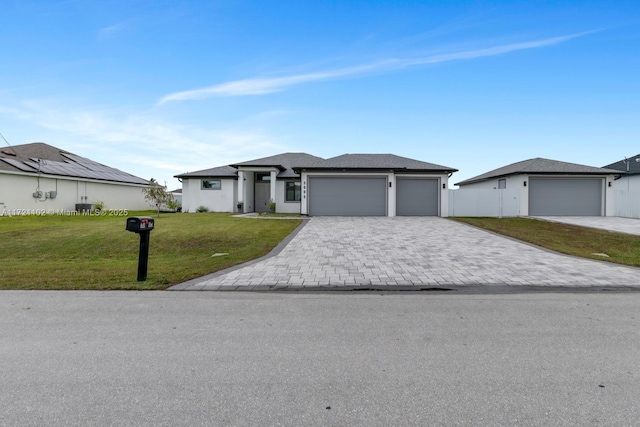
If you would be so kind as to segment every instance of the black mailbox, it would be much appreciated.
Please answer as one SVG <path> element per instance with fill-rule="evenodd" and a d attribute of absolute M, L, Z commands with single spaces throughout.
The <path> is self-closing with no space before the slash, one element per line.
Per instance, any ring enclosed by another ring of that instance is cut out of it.
<path fill-rule="evenodd" d="M 148 255 L 149 251 L 150 231 L 154 229 L 154 219 L 151 217 L 128 217 L 126 224 L 126 230 L 140 234 L 140 246 L 139 253 L 138 272 L 137 281 L 145 281 L 147 277 Z"/>
<path fill-rule="evenodd" d="M 151 217 L 128 217 L 126 224 L 126 230 L 138 233 L 144 231 L 149 231 L 154 229 L 154 219 Z"/>

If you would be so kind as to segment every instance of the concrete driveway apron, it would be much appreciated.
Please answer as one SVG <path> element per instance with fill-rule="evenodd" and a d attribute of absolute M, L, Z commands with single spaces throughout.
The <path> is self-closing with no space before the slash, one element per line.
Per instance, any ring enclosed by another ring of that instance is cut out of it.
<path fill-rule="evenodd" d="M 596 217 L 590 216 L 546 216 L 544 217 L 533 217 L 537 219 L 570 224 L 585 227 L 602 229 L 610 231 L 636 235 L 640 235 L 640 219 L 619 217 L 606 217 L 600 216 Z"/>
<path fill-rule="evenodd" d="M 284 288 L 331 288 L 346 289 L 368 287 L 377 288 L 434 287 L 492 285 L 574 287 L 640 287 L 640 269 L 556 254 L 545 250 L 447 219 L 435 217 L 316 217 L 311 219 L 279 254 L 253 264 L 224 273 L 219 273 L 173 286 L 171 290 L 260 290 Z"/>

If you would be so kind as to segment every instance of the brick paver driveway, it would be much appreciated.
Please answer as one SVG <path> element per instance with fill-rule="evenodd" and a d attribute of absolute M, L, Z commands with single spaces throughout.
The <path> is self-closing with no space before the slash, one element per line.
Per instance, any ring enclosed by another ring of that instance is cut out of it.
<path fill-rule="evenodd" d="M 278 255 L 224 274 L 217 274 L 197 279 L 175 286 L 173 290 L 185 289 L 190 290 L 304 288 L 330 287 L 337 288 L 385 287 L 394 288 L 410 286 L 417 288 L 481 285 L 512 285 L 582 287 L 640 287 L 640 269 L 566 256 L 554 253 L 447 219 L 434 217 L 316 217 L 311 219 Z"/>

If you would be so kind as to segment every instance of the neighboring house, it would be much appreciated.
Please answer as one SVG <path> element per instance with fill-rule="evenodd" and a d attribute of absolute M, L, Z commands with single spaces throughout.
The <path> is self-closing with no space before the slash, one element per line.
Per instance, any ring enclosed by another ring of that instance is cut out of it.
<path fill-rule="evenodd" d="M 182 203 L 182 188 L 177 189 L 173 190 L 169 193 L 171 193 L 176 201 L 181 205 Z"/>
<path fill-rule="evenodd" d="M 619 174 L 616 178 L 614 185 L 615 189 L 640 192 L 640 154 L 630 157 L 602 167 L 617 170 Z"/>
<path fill-rule="evenodd" d="M 433 215 L 446 216 L 448 178 L 456 169 L 388 154 L 367 154 L 345 155 L 325 160 L 305 153 L 285 153 L 279 155 L 175 176 L 183 182 L 183 211 L 193 212 L 203 205 L 210 211 L 225 212 L 261 212 L 269 210 L 271 202 L 275 203 L 275 212 L 309 215 L 381 216 L 412 215 Z"/>
<path fill-rule="evenodd" d="M 615 190 L 615 215 L 623 217 L 640 218 L 640 154 L 630 157 L 608 165 L 603 167 L 619 171 L 614 182 L 613 186 Z"/>
<path fill-rule="evenodd" d="M 130 210 L 149 209 L 149 204 L 145 201 L 143 190 L 148 185 L 148 181 L 135 176 L 52 146 L 39 142 L 3 148 L 0 152 L 0 215 L 14 212 L 33 213 L 54 213 L 90 209 L 91 204 L 103 201 L 105 209 L 125 209 Z"/>
<path fill-rule="evenodd" d="M 458 183 L 459 188 L 452 197 L 453 204 L 450 208 L 450 214 L 458 216 L 474 215 L 473 210 L 484 211 L 478 215 L 501 216 L 614 216 L 614 199 L 613 184 L 617 171 L 611 169 L 588 166 L 541 158 L 535 158 L 508 165 Z M 500 203 L 500 209 L 489 205 Z M 493 211 L 493 215 L 486 214 Z"/>

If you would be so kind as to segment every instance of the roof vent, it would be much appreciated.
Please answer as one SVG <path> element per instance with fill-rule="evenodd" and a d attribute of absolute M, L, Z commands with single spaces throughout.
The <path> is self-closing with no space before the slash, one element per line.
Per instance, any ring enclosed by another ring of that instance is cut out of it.
<path fill-rule="evenodd" d="M 13 156 L 17 156 L 17 154 L 13 152 L 5 150 L 2 150 L 1 153 L 6 155 Z"/>

